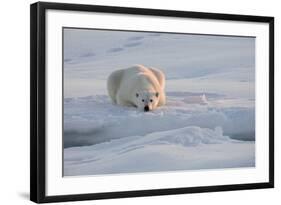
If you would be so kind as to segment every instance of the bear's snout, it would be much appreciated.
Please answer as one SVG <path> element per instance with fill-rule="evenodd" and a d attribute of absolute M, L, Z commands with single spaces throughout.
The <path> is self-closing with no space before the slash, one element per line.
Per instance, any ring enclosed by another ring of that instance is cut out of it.
<path fill-rule="evenodd" d="M 147 112 L 149 111 L 149 106 L 147 104 L 144 108 L 144 111 Z"/>

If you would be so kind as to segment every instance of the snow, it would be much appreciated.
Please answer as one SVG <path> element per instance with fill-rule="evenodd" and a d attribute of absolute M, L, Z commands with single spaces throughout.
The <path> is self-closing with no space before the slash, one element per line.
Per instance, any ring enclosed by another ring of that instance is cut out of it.
<path fill-rule="evenodd" d="M 211 129 L 192 126 L 166 131 L 153 133 L 142 136 L 132 136 L 106 142 L 83 148 L 79 147 L 66 149 L 65 154 L 65 170 L 64 175 L 81 175 L 102 174 L 110 174 L 136 172 L 146 172 L 169 171 L 184 170 L 201 169 L 222 168 L 245 167 L 254 166 L 254 143 L 250 142 L 246 143 L 242 143 L 238 141 L 232 140 L 228 136 L 223 136 L 221 128 Z"/>
<path fill-rule="evenodd" d="M 64 172 L 64 176 L 131 173 L 207 169 L 255 167 L 255 38 L 196 35 L 188 35 L 138 32 L 121 32 L 113 31 L 64 29 Z M 166 76 L 166 88 L 167 104 L 151 112 L 142 112 L 132 107 L 124 107 L 113 105 L 108 97 L 106 89 L 106 78 L 113 71 L 120 68 L 125 68 L 134 64 L 141 64 L 162 69 Z"/>
<path fill-rule="evenodd" d="M 254 98 L 255 64 L 255 38 L 231 37 L 220 36 L 169 34 L 162 33 L 128 32 L 95 30 L 65 29 L 64 34 L 64 72 L 65 84 L 64 91 L 65 97 L 79 97 L 96 94 L 105 94 L 106 86 L 104 82 L 112 71 L 118 69 L 128 67 L 135 64 L 142 64 L 148 66 L 159 68 L 164 71 L 167 79 L 167 91 L 177 91 L 184 88 L 180 85 L 185 85 L 184 91 L 221 93 L 222 94 L 230 94 L 234 97 L 247 97 Z M 128 44 L 132 45 L 134 42 L 134 46 L 128 47 Z M 90 53 L 94 55 L 87 55 Z"/>
<path fill-rule="evenodd" d="M 179 128 L 187 126 L 196 126 L 214 129 L 216 126 L 221 126 L 226 134 L 231 136 L 241 134 L 240 138 L 249 138 L 254 141 L 254 109 L 251 107 L 218 107 L 222 100 L 211 100 L 207 103 L 206 96 L 203 104 L 200 99 L 196 105 L 195 94 L 184 93 L 181 95 L 178 93 L 167 93 L 167 105 L 159 108 L 151 112 L 145 113 L 132 107 L 124 107 L 113 105 L 108 96 L 104 95 L 91 96 L 79 98 L 69 98 L 65 99 L 64 110 L 64 143 L 65 147 L 88 145 L 94 144 L 118 138 L 136 135 L 143 135 L 154 132 Z M 190 97 L 193 103 L 188 102 Z M 212 94 L 206 94 L 207 96 Z"/>

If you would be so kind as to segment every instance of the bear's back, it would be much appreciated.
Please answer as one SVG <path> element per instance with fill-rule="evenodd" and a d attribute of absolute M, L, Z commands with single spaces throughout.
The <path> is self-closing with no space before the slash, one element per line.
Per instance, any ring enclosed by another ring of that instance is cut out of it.
<path fill-rule="evenodd" d="M 151 71 L 147 68 L 145 66 L 139 65 L 134 65 L 134 66 L 124 69 L 123 70 L 123 76 L 124 78 L 128 78 L 133 77 L 139 74 L 146 73 L 151 73 Z"/>

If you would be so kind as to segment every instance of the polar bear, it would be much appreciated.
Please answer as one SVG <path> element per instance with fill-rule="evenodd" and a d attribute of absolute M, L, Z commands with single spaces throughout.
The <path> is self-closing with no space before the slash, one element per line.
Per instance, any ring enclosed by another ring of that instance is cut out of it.
<path fill-rule="evenodd" d="M 107 85 L 108 93 L 113 102 L 113 103 L 124 106 L 133 106 L 139 109 L 147 112 L 165 104 L 166 103 L 165 86 L 165 76 L 163 72 L 158 69 L 142 66 L 144 65 L 136 65 L 125 69 L 117 70 L 111 73 L 107 80 Z"/>

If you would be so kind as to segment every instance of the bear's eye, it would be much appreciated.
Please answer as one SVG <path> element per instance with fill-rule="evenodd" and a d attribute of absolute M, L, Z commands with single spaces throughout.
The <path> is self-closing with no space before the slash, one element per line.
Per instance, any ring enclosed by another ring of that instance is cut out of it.
<path fill-rule="evenodd" d="M 156 97 L 160 96 L 159 95 L 158 91 L 156 94 Z"/>
<path fill-rule="evenodd" d="M 136 93 L 136 97 L 139 97 L 139 95 L 140 94 Z"/>
<path fill-rule="evenodd" d="M 142 99 L 142 102 L 144 102 L 144 99 Z"/>
<path fill-rule="evenodd" d="M 150 99 L 150 102 L 153 102 L 153 99 Z"/>

